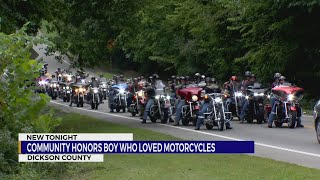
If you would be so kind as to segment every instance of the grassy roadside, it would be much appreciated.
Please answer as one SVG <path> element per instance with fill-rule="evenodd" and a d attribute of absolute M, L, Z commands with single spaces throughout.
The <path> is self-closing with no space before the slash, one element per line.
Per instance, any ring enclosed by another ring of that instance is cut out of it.
<path fill-rule="evenodd" d="M 70 166 L 67 174 L 61 174 L 54 179 L 67 179 L 253 179 L 281 179 L 318 179 L 320 176 L 320 170 L 312 169 L 290 164 L 262 158 L 252 156 L 240 155 L 191 155 L 106 155 L 104 163 L 75 163 Z M 77 132 L 88 133 L 92 132 L 99 133 L 126 133 L 133 132 L 135 140 L 179 140 L 177 138 L 167 135 L 138 128 L 133 128 L 121 125 L 114 124 L 77 114 L 70 113 L 68 114 L 60 112 L 57 114 L 63 118 L 62 124 L 58 127 L 58 131 L 63 132 Z"/>

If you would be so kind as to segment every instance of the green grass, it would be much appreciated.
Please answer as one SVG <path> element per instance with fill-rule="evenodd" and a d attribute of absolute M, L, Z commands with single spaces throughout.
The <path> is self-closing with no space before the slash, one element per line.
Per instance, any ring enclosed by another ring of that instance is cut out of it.
<path fill-rule="evenodd" d="M 319 179 L 320 175 L 320 170 L 312 169 L 273 160 L 251 156 L 243 155 L 198 155 L 194 154 L 182 155 L 164 154 L 162 155 L 105 155 L 105 162 L 101 163 L 75 163 L 70 166 L 67 174 L 61 174 L 53 178 L 66 179 L 157 179 L 247 179 L 286 179 L 290 180 L 297 179 Z M 100 133 L 134 133 L 134 140 L 180 140 L 171 136 L 138 128 L 133 128 L 121 125 L 113 124 L 85 116 L 71 113 L 67 114 L 61 112 L 57 114 L 63 118 L 62 125 L 58 127 L 58 131 L 63 132 Z"/>

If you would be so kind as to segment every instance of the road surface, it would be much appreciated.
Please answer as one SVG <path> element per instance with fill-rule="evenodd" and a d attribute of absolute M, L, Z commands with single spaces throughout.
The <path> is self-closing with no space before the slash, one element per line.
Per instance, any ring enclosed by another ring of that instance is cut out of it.
<path fill-rule="evenodd" d="M 90 106 L 86 103 L 83 108 L 74 107 L 68 107 L 69 103 L 64 103 L 61 99 L 50 101 L 51 105 L 68 112 L 73 112 L 87 115 L 110 122 L 148 129 L 150 130 L 167 134 L 180 138 L 188 140 L 222 140 L 226 141 L 235 140 L 251 140 L 255 141 L 255 152 L 254 156 L 257 156 L 296 164 L 308 167 L 320 169 L 320 145 L 317 141 L 313 124 L 312 116 L 303 116 L 303 123 L 306 128 L 300 128 L 290 129 L 285 126 L 282 128 L 267 128 L 267 124 L 246 124 L 248 123 L 241 124 L 237 121 L 232 121 L 231 124 L 233 128 L 232 130 L 225 130 L 221 132 L 217 128 L 209 131 L 203 125 L 200 131 L 195 131 L 193 126 L 172 126 L 172 123 L 165 124 L 157 123 L 152 123 L 148 120 L 146 124 L 141 124 L 141 120 L 137 117 L 133 117 L 128 113 L 109 113 L 106 102 L 100 105 L 98 110 L 91 110 Z M 69 65 L 67 58 L 63 60 L 62 64 L 56 61 L 53 56 L 45 56 L 43 46 L 38 46 L 34 48 L 40 55 L 48 64 L 48 69 L 49 73 L 53 73 L 59 66 L 63 69 L 67 69 Z M 86 70 L 90 73 L 90 68 Z"/>

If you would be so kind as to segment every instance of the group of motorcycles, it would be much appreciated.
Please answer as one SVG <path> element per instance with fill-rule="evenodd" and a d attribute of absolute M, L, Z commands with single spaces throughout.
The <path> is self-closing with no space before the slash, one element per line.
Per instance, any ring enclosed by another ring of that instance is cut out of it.
<path fill-rule="evenodd" d="M 288 83 L 281 87 L 270 89 L 266 88 L 259 83 L 255 83 L 244 90 L 231 93 L 227 91 L 223 91 L 220 93 L 214 93 L 206 94 L 205 87 L 207 83 L 198 84 L 194 83 L 186 86 L 173 92 L 171 88 L 165 87 L 156 90 L 156 94 L 154 102 L 148 111 L 148 116 L 153 123 L 158 120 L 162 123 L 172 122 L 176 113 L 176 106 L 181 98 L 185 101 L 181 111 L 181 118 L 182 124 L 186 126 L 191 124 L 195 126 L 197 122 L 199 112 L 204 100 L 208 100 L 211 104 L 204 114 L 204 124 L 208 130 L 216 127 L 222 132 L 226 123 L 234 119 L 234 117 L 239 117 L 242 110 L 243 102 L 247 100 L 249 104 L 244 118 L 247 123 L 252 123 L 256 120 L 258 124 L 266 122 L 272 109 L 270 102 L 271 95 L 277 99 L 276 112 L 274 123 L 276 127 L 280 127 L 286 122 L 290 128 L 294 128 L 297 120 L 301 115 L 299 102 L 303 97 L 303 89 Z M 97 109 L 102 99 L 108 99 L 111 110 L 126 112 L 127 109 L 132 116 L 143 115 L 148 98 L 146 91 L 144 88 L 147 82 L 139 82 L 139 88 L 132 93 L 127 90 L 133 85 L 133 81 L 129 81 L 121 83 L 116 83 L 112 80 L 99 82 L 99 88 L 91 88 L 85 80 L 86 76 L 82 76 L 81 83 L 74 84 L 75 77 L 70 74 L 60 74 L 54 79 L 46 79 L 40 78 L 38 81 L 38 91 L 41 93 L 46 93 L 53 99 L 61 98 L 64 102 L 68 102 L 72 101 L 78 107 L 83 107 L 85 102 L 90 104 L 92 109 Z"/>

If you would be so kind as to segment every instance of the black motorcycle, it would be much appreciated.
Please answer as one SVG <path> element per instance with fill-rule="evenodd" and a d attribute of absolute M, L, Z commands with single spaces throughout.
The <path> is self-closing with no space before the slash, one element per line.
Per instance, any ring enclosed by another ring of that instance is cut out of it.
<path fill-rule="evenodd" d="M 51 81 L 50 86 L 49 84 L 48 90 L 47 92 L 52 99 L 54 100 L 58 99 L 56 98 L 59 97 L 59 85 L 57 81 Z"/>
<path fill-rule="evenodd" d="M 266 91 L 268 90 L 259 83 L 255 83 L 251 86 L 248 86 L 247 91 L 246 89 L 246 94 L 245 98 L 249 101 L 249 105 L 245 112 L 247 112 L 245 117 L 244 117 L 247 122 L 248 123 L 252 123 L 254 119 L 256 119 L 258 124 L 260 124 L 265 121 L 265 109 L 264 102 L 267 97 Z"/>
<path fill-rule="evenodd" d="M 98 109 L 99 103 L 99 88 L 91 88 L 90 93 L 90 99 L 91 109 Z"/>
<path fill-rule="evenodd" d="M 86 89 L 85 89 L 83 85 L 74 85 L 74 90 L 72 91 L 73 95 L 72 101 L 78 106 L 76 107 L 83 107 L 85 96 Z"/>
<path fill-rule="evenodd" d="M 60 84 L 61 89 L 60 94 L 60 98 L 63 99 L 63 102 L 70 102 L 72 90 L 71 91 L 70 83 L 62 83 L 64 84 Z"/>
<path fill-rule="evenodd" d="M 154 104 L 150 107 L 149 116 L 152 122 L 156 122 L 157 119 L 160 119 L 161 121 L 161 123 L 167 123 L 169 116 L 169 110 L 171 105 L 170 102 L 170 96 L 165 95 L 167 94 L 161 94 L 163 95 L 159 95 L 155 96 Z"/>

